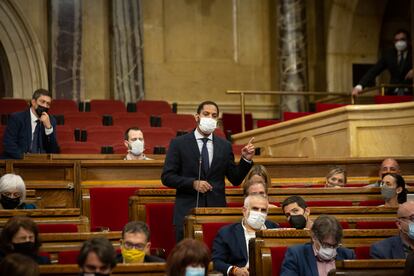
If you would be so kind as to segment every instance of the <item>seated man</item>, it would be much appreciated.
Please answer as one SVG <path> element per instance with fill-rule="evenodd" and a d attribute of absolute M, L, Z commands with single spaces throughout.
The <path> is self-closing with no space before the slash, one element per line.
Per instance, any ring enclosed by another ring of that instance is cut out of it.
<path fill-rule="evenodd" d="M 287 198 L 282 202 L 282 209 L 289 222 L 291 226 L 297 229 L 311 229 L 313 223 L 310 217 L 310 209 L 302 197 L 294 195 Z"/>
<path fill-rule="evenodd" d="M 135 127 L 130 127 L 132 128 L 127 129 L 124 135 L 124 143 L 128 150 L 128 152 L 124 160 L 153 160 L 145 156 L 144 151 L 145 150 L 144 145 L 144 137 L 142 132 L 139 128 Z"/>
<path fill-rule="evenodd" d="M 385 175 L 386 174 L 390 173 L 401 174 L 400 168 L 398 163 L 395 159 L 391 158 L 387 158 L 383 160 L 379 169 L 379 180 L 376 182 L 372 184 L 370 184 L 364 187 L 380 187 L 382 182 L 382 180 Z"/>
<path fill-rule="evenodd" d="M 250 239 L 255 237 L 256 231 L 271 228 L 278 228 L 278 225 L 270 221 L 266 220 L 268 209 L 268 198 L 259 194 L 247 196 L 244 201 L 243 214 L 243 218 L 241 222 L 228 225 L 220 229 L 213 243 L 212 256 L 212 260 L 214 265 L 214 269 L 219 271 L 226 275 L 248 275 L 248 242 Z"/>
<path fill-rule="evenodd" d="M 99 272 L 99 275 L 110 275 L 113 269 L 116 265 L 116 254 L 115 250 L 113 246 L 109 240 L 103 237 L 97 237 L 84 242 L 82 247 L 79 253 L 78 260 L 78 264 L 81 271 L 80 275 L 97 275 Z"/>
<path fill-rule="evenodd" d="M 335 268 L 335 260 L 355 259 L 355 255 L 353 251 L 347 248 L 339 247 L 342 239 L 343 233 L 341 225 L 334 216 L 320 215 L 314 222 L 311 229 L 311 243 L 289 247 L 286 252 L 282 266 L 280 275 L 291 276 L 293 275 L 302 276 L 327 275 L 330 270 Z"/>
<path fill-rule="evenodd" d="M 409 253 L 413 251 L 414 247 L 414 201 L 407 201 L 399 206 L 397 214 L 398 219 L 396 223 L 399 229 L 399 234 L 395 236 L 391 237 L 375 243 L 371 246 L 370 250 L 370 254 L 371 258 L 378 259 L 405 259 Z"/>
<path fill-rule="evenodd" d="M 122 232 L 121 249 L 121 254 L 117 254 L 117 263 L 136 263 L 159 262 L 165 262 L 165 260 L 155 256 L 150 256 L 150 249 L 151 245 L 150 241 L 150 232 L 147 225 L 143 222 L 139 221 L 131 221 L 125 225 Z"/>
<path fill-rule="evenodd" d="M 3 139 L 4 149 L 4 158 L 9 159 L 22 159 L 25 153 L 57 153 L 59 152 L 56 135 L 56 121 L 53 116 L 49 116 L 48 111 L 51 105 L 52 99 L 52 94 L 48 91 L 44 89 L 39 89 L 34 92 L 31 101 L 31 107 L 24 111 L 13 113 L 8 120 L 7 128 L 6 128 Z"/>

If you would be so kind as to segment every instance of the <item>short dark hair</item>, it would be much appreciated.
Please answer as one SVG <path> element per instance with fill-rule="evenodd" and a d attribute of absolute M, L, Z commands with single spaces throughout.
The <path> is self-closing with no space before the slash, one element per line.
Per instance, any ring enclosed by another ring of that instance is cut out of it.
<path fill-rule="evenodd" d="M 47 96 L 51 98 L 53 98 L 51 92 L 45 89 L 41 88 L 36 90 L 35 90 L 32 96 L 32 99 L 36 100 L 41 96 Z"/>
<path fill-rule="evenodd" d="M 181 241 L 174 247 L 169 256 L 167 260 L 167 266 L 166 270 L 167 272 L 167 276 L 180 276 L 185 274 L 185 270 L 188 265 L 203 265 L 205 269 L 205 275 L 207 275 L 210 258 L 209 250 L 205 244 L 197 240 L 189 239 L 188 238 Z"/>
<path fill-rule="evenodd" d="M 116 260 L 116 252 L 111 242 L 107 238 L 103 237 L 96 237 L 98 238 L 93 238 L 84 242 L 82 247 L 79 253 L 78 259 L 77 259 L 79 267 L 83 267 L 90 252 L 94 252 L 103 264 L 108 265 L 113 269 L 116 265 L 117 261 Z"/>
<path fill-rule="evenodd" d="M 308 207 L 305 201 L 302 197 L 295 195 L 294 195 L 285 199 L 282 203 L 282 209 L 284 212 L 284 208 L 288 205 L 292 204 L 293 203 L 297 203 L 299 207 L 303 208 L 301 209 L 306 209 Z"/>
<path fill-rule="evenodd" d="M 38 228 L 35 222 L 31 218 L 23 216 L 16 216 L 9 219 L 5 225 L 1 233 L 0 240 L 0 247 L 6 254 L 14 252 L 14 248 L 12 244 L 12 240 L 16 233 L 22 228 L 29 231 L 33 233 L 35 238 L 34 245 L 36 252 L 37 252 L 41 245 L 41 242 L 39 238 L 39 233 Z"/>
<path fill-rule="evenodd" d="M 31 276 L 36 276 L 40 275 L 38 264 L 34 260 L 34 259 L 25 255 L 17 253 L 13 253 L 5 256 L 5 258 L 1 261 L 0 266 L 0 275 L 10 275 Z"/>
<path fill-rule="evenodd" d="M 397 29 L 394 33 L 393 37 L 394 37 L 398 34 L 400 33 L 404 33 L 406 35 L 407 41 L 407 42 L 411 42 L 409 41 L 410 39 L 410 32 L 407 30 L 403 28 L 401 28 Z"/>
<path fill-rule="evenodd" d="M 317 240 L 321 242 L 325 239 L 329 237 L 333 237 L 338 245 L 341 242 L 343 234 L 343 230 L 341 225 L 337 219 L 334 216 L 330 215 L 320 215 L 314 222 L 312 226 L 311 230 Z"/>
<path fill-rule="evenodd" d="M 137 131 L 141 131 L 141 129 L 137 127 L 131 127 L 127 129 L 124 134 L 124 139 L 127 141 L 129 138 L 129 132 L 132 130 Z"/>
<path fill-rule="evenodd" d="M 124 238 L 124 235 L 127 233 L 143 233 L 146 237 L 147 243 L 150 239 L 150 232 L 148 227 L 147 224 L 141 221 L 130 221 L 132 222 L 128 222 L 124 227 L 122 231 L 122 238 Z"/>
<path fill-rule="evenodd" d="M 205 105 L 213 105 L 215 106 L 217 110 L 217 114 L 219 114 L 219 108 L 217 104 L 215 102 L 211 101 L 203 101 L 203 102 L 199 104 L 197 110 L 197 114 L 200 114 L 203 109 Z"/>
<path fill-rule="evenodd" d="M 397 199 L 399 204 L 405 203 L 407 200 L 407 193 L 406 184 L 404 179 L 401 175 L 394 173 L 387 173 L 382 176 L 382 180 L 385 176 L 389 175 L 395 179 L 397 186 L 396 188 L 402 187 L 402 190 L 398 195 Z"/>

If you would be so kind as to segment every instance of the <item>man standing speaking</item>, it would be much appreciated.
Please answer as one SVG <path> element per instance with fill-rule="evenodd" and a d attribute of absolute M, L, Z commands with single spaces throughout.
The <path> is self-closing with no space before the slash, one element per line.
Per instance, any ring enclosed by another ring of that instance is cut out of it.
<path fill-rule="evenodd" d="M 174 223 L 176 231 L 176 242 L 180 241 L 183 237 L 183 227 L 184 219 L 191 209 L 197 207 L 226 207 L 225 190 L 225 176 L 235 186 L 240 185 L 253 164 L 252 159 L 256 150 L 252 143 L 253 137 L 246 146 L 242 148 L 240 161 L 238 165 L 235 164 L 231 143 L 213 134 L 217 126 L 217 120 L 219 117 L 219 109 L 217 103 L 210 101 L 204 101 L 198 106 L 195 118 L 197 125 L 196 129 L 192 132 L 176 138 L 171 141 L 165 161 L 161 178 L 163 185 L 176 189 L 176 197 L 174 213 Z"/>

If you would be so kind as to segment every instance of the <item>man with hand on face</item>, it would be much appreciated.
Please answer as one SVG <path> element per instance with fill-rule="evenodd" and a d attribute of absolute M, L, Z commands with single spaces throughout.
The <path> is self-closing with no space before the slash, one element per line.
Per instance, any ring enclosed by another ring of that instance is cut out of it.
<path fill-rule="evenodd" d="M 281 269 L 280 276 L 304 276 L 327 275 L 329 271 L 335 268 L 335 260 L 355 259 L 354 251 L 340 246 L 343 234 L 342 228 L 338 220 L 334 216 L 322 215 L 315 220 L 311 229 L 311 243 L 289 247 L 285 254 Z"/>
<path fill-rule="evenodd" d="M 270 221 L 266 220 L 269 205 L 267 197 L 263 195 L 257 194 L 255 195 L 250 195 L 245 198 L 243 209 L 243 218 L 241 222 L 228 225 L 221 228 L 214 239 L 212 251 L 212 260 L 214 265 L 214 269 L 223 273 L 223 275 L 231 275 L 244 276 L 249 275 L 249 269 L 248 243 L 251 238 L 255 238 L 256 231 L 267 229 L 278 228 L 278 225 Z"/>
<path fill-rule="evenodd" d="M 396 223 L 400 233 L 397 235 L 383 240 L 375 243 L 371 246 L 370 251 L 370 257 L 376 259 L 405 259 L 409 253 L 414 251 L 414 201 L 407 201 L 399 206 L 397 214 L 398 219 L 397 219 Z"/>
<path fill-rule="evenodd" d="M 176 241 L 179 242 L 183 237 L 183 229 L 184 217 L 189 214 L 191 209 L 197 207 L 226 207 L 225 188 L 225 176 L 235 186 L 240 185 L 253 164 L 252 160 L 255 150 L 252 140 L 242 149 L 240 162 L 237 166 L 235 163 L 231 143 L 213 134 L 217 126 L 217 121 L 219 117 L 219 109 L 216 103 L 209 101 L 205 101 L 198 106 L 195 118 L 197 125 L 195 130 L 185 135 L 180 136 L 172 140 L 167 153 L 161 178 L 163 185 L 176 189 L 176 197 L 174 213 L 174 223 L 176 231 Z"/>
<path fill-rule="evenodd" d="M 124 160 L 151 160 L 153 159 L 147 157 L 144 153 L 145 148 L 144 137 L 142 131 L 137 127 L 132 127 L 128 129 L 127 129 L 124 135 L 124 143 L 128 150 L 128 152 Z"/>
<path fill-rule="evenodd" d="M 131 221 L 125 225 L 122 232 L 121 249 L 121 254 L 117 254 L 117 263 L 137 263 L 160 262 L 164 262 L 166 261 L 156 256 L 151 256 L 150 253 L 151 244 L 150 241 L 150 232 L 147 225 L 143 222 L 139 221 Z"/>
<path fill-rule="evenodd" d="M 48 111 L 51 105 L 52 100 L 52 96 L 50 92 L 44 89 L 38 89 L 33 93 L 31 101 L 31 107 L 24 111 L 14 113 L 9 117 L 7 127 L 5 131 L 3 139 L 4 149 L 4 159 L 22 159 L 25 152 L 26 153 L 57 153 L 59 152 L 56 136 L 56 121 L 53 116 L 49 116 Z"/>
<path fill-rule="evenodd" d="M 290 224 L 293 228 L 300 229 L 311 229 L 313 223 L 309 216 L 310 216 L 310 209 L 302 197 L 294 195 L 287 198 L 282 202 L 282 209 Z"/>

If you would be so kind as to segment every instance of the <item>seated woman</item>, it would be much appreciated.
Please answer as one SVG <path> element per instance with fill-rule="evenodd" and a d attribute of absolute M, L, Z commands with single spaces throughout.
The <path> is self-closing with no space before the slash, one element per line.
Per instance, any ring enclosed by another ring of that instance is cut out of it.
<path fill-rule="evenodd" d="M 326 176 L 326 180 L 325 187 L 328 188 L 340 188 L 345 186 L 347 182 L 347 179 L 346 170 L 342 168 L 338 167 L 334 167 L 334 168 L 330 170 Z"/>
<path fill-rule="evenodd" d="M 37 225 L 31 218 L 27 217 L 19 216 L 15 216 L 8 220 L 3 229 L 0 236 L 0 261 L 9 254 L 14 253 L 19 253 L 30 257 L 39 264 L 50 264 L 50 261 L 47 257 L 41 256 L 38 253 L 41 243 L 39 238 L 39 234 Z"/>
<path fill-rule="evenodd" d="M 393 173 L 388 173 L 383 176 L 381 184 L 381 193 L 385 201 L 384 207 L 397 207 L 401 204 L 407 201 L 407 191 L 405 187 L 405 180 L 401 175 Z"/>
<path fill-rule="evenodd" d="M 268 188 L 271 184 L 271 180 L 269 175 L 265 167 L 261 165 L 254 165 L 248 173 L 242 186 L 244 192 L 244 196 L 246 196 L 254 194 L 267 194 L 268 192 Z"/>
<path fill-rule="evenodd" d="M 11 174 L 4 174 L 0 179 L 0 209 L 36 209 L 36 206 L 33 204 L 27 204 L 24 202 L 26 198 L 26 189 L 25 184 L 23 180 L 19 175 Z"/>

